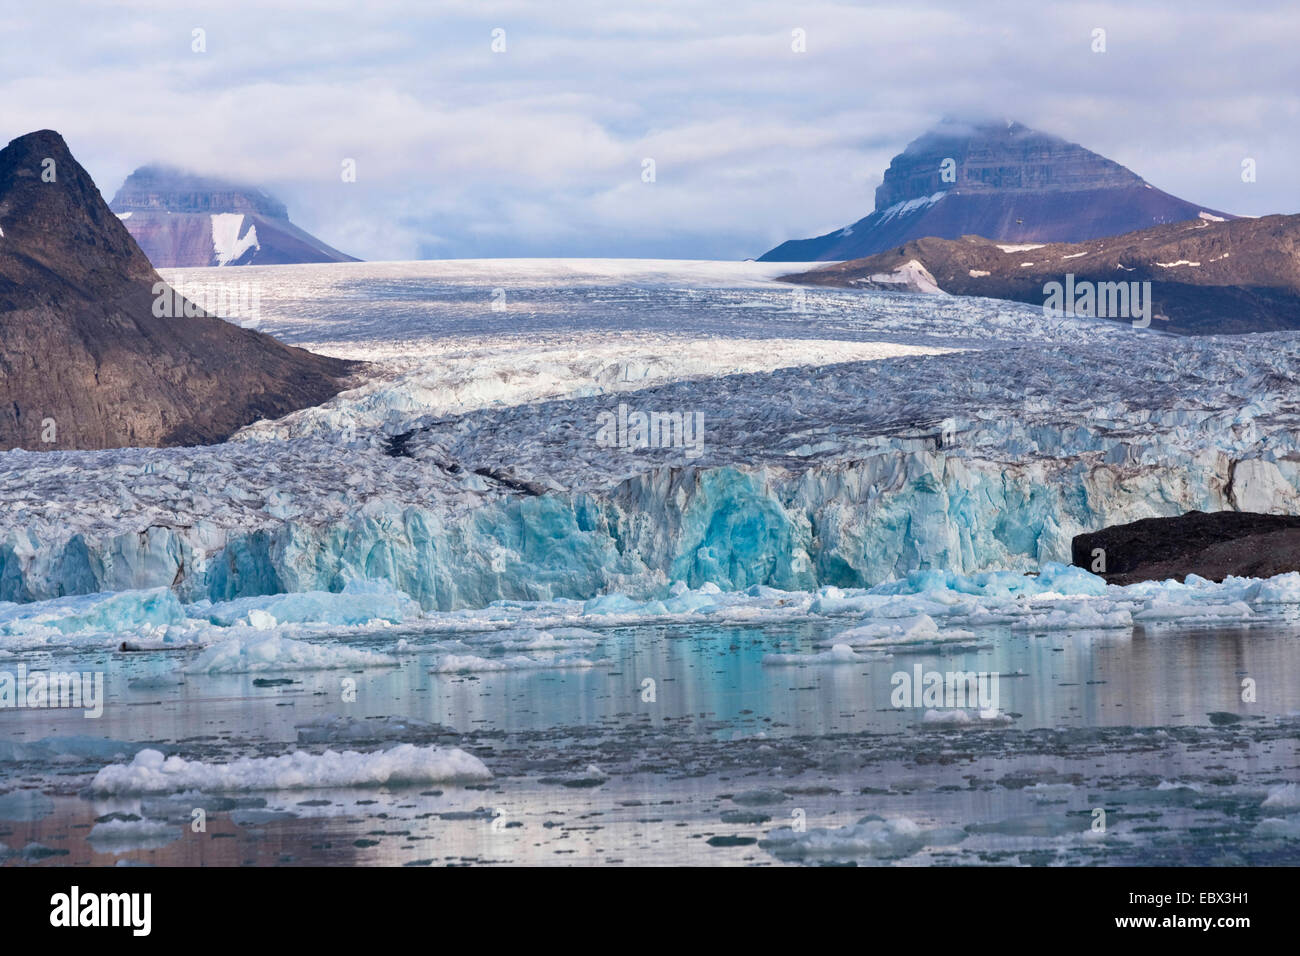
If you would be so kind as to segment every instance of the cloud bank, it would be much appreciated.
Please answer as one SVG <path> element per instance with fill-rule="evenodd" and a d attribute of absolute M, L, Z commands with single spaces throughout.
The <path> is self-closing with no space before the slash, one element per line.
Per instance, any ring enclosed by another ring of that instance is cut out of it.
<path fill-rule="evenodd" d="M 9 41 L 0 73 L 4 141 L 39 127 L 59 129 L 109 198 L 135 166 L 156 160 L 259 184 L 286 202 L 295 221 L 330 244 L 366 259 L 576 255 L 729 258 L 754 257 L 784 239 L 816 235 L 866 215 L 886 164 L 906 143 L 944 115 L 1002 115 L 1071 139 L 1127 165 L 1162 189 L 1208 206 L 1245 214 L 1300 211 L 1293 169 L 1300 144 L 1300 59 L 1294 55 L 1300 9 L 1289 3 L 1254 3 L 1249 13 L 1221 4 L 1160 0 L 1133 11 L 1127 4 L 925 3 L 651 2 L 294 2 L 265 0 L 180 5 L 162 0 L 131 0 L 111 6 L 76 0 L 59 6 L 13 5 L 0 14 L 0 31 Z M 1256 159 L 1257 182 L 1241 182 L 1241 161 Z M 1106 30 L 1106 53 L 1092 52 L 1094 29 Z M 342 182 L 341 163 L 355 160 L 357 181 Z M 654 182 L 643 181 L 646 159 L 654 160 Z M 204 52 L 194 52 L 195 30 L 203 30 Z"/>

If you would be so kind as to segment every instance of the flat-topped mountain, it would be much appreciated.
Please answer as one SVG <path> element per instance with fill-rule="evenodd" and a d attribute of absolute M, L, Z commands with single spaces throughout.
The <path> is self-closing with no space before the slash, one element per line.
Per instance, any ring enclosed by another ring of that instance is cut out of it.
<path fill-rule="evenodd" d="M 241 426 L 325 401 L 338 392 L 354 364 L 283 345 L 272 337 L 221 320 L 172 297 L 149 261 L 56 132 L 44 129 L 15 139 L 0 152 L 0 449 L 52 450 L 210 443 L 224 439 Z M 166 290 L 166 309 L 158 309 L 157 288 Z"/>
<path fill-rule="evenodd" d="M 252 186 L 197 175 L 170 167 L 153 165 L 137 169 L 125 181 L 110 205 L 156 268 L 356 261 L 290 223 L 285 205 Z"/>
<path fill-rule="evenodd" d="M 1275 215 L 1252 219 L 1217 221 L 1198 219 L 1080 243 L 1007 244 L 972 235 L 955 240 L 928 238 L 913 240 L 882 253 L 782 277 L 795 283 L 865 289 L 886 289 L 1009 299 L 1049 307 L 1057 312 L 1143 322 L 1139 309 L 1145 307 L 1145 283 L 1150 283 L 1150 328 L 1186 334 L 1238 333 L 1300 329 L 1300 215 Z M 1129 306 L 1120 315 L 1112 308 L 1122 298 Z"/>
<path fill-rule="evenodd" d="M 1208 216 L 1227 220 L 1235 217 L 1177 198 L 1152 186 L 1126 167 L 1066 140 L 1011 122 L 969 124 L 949 120 L 910 143 L 890 164 L 875 195 L 875 211 L 851 225 L 813 239 L 787 241 L 761 257 L 761 261 L 831 261 L 861 258 L 921 237 L 956 238 L 970 234 L 1010 242 L 1073 242 Z"/>

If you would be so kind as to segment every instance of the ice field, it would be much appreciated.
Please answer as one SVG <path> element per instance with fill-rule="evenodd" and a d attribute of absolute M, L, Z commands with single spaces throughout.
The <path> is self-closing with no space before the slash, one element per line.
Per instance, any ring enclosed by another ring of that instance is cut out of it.
<path fill-rule="evenodd" d="M 0 863 L 501 863 L 918 864 L 1293 863 L 1300 859 L 1300 576 L 1115 585 L 1067 563 L 1074 534 L 1139 518 L 1227 508 L 1295 513 L 1300 493 L 1300 336 L 1181 339 L 995 301 L 798 288 L 776 282 L 781 264 L 602 260 L 489 260 L 166 271 L 181 286 L 252 282 L 261 304 L 257 327 L 293 344 L 368 362 L 350 389 L 323 406 L 252 426 L 218 447 L 0 454 Z M 996 712 L 923 698 L 897 705 L 898 674 L 996 676 Z M 18 690 L 22 673 L 102 675 L 101 716 L 25 697 Z"/>

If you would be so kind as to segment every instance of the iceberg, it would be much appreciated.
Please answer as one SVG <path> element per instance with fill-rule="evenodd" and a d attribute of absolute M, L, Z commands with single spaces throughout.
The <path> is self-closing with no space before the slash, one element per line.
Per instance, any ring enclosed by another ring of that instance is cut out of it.
<path fill-rule="evenodd" d="M 206 649 L 183 670 L 188 674 L 249 673 L 315 670 L 348 669 L 397 666 L 397 661 L 389 655 L 344 646 L 315 644 L 261 631 L 238 633 Z"/>
<path fill-rule="evenodd" d="M 130 763 L 106 766 L 97 773 L 89 788 L 96 794 L 130 795 L 171 793 L 192 790 L 207 793 L 276 790 L 376 787 L 393 785 L 483 781 L 492 776 L 481 760 L 459 749 L 398 744 L 390 749 L 372 752 L 329 751 L 317 755 L 298 751 L 274 757 L 242 758 L 227 764 L 210 764 L 177 756 L 167 757 L 153 749 L 141 750 Z"/>
<path fill-rule="evenodd" d="M 0 636 L 38 636 L 51 633 L 62 635 L 97 632 L 113 633 L 118 631 L 177 624 L 185 621 L 185 614 L 176 596 L 168 588 L 160 588 L 119 593 L 105 592 L 57 598 L 32 604 L 0 603 Z"/>
<path fill-rule="evenodd" d="M 928 846 L 948 846 L 962 841 L 966 835 L 960 828 L 945 828 L 926 829 L 907 817 L 888 819 L 870 815 L 860 819 L 856 824 L 835 828 L 810 828 L 802 832 L 789 828 L 780 828 L 769 833 L 759 845 L 781 859 L 801 861 L 836 861 L 862 858 L 887 861 L 909 856 Z"/>
<path fill-rule="evenodd" d="M 316 591 L 242 598 L 194 607 L 189 613 L 218 625 L 248 624 L 257 627 L 271 627 L 286 623 L 308 623 L 341 626 L 361 626 L 379 622 L 395 624 L 419 617 L 422 613 L 420 605 L 383 579 L 373 581 L 353 580 L 348 582 L 339 593 Z"/>

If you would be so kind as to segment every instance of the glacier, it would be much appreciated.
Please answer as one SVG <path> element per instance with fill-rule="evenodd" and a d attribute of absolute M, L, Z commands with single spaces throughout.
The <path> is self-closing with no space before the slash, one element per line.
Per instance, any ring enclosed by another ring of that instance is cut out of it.
<path fill-rule="evenodd" d="M 990 300 L 786 287 L 771 264 L 522 261 L 251 268 L 244 273 L 262 286 L 263 328 L 286 341 L 373 363 L 365 381 L 325 405 L 251 426 L 223 445 L 200 448 L 4 453 L 0 465 L 0 634 L 23 619 L 22 606 L 112 592 L 164 590 L 187 608 L 178 612 L 161 593 L 139 623 L 159 627 L 200 607 L 215 624 L 246 617 L 250 599 L 274 595 L 344 595 L 332 617 L 310 608 L 298 617 L 350 625 L 509 602 L 549 602 L 621 595 L 637 601 L 669 598 L 675 582 L 693 590 L 868 588 L 923 572 L 1033 571 L 1068 560 L 1073 535 L 1112 524 L 1194 510 L 1293 511 L 1300 502 L 1300 335 L 1184 339 Z M 598 417 L 618 405 L 702 413 L 706 429 L 703 456 L 688 459 L 683 448 L 608 448 L 595 441 Z M 292 602 L 259 608 L 281 622 L 295 620 Z M 491 289 L 505 289 L 506 312 L 491 308 Z"/>

